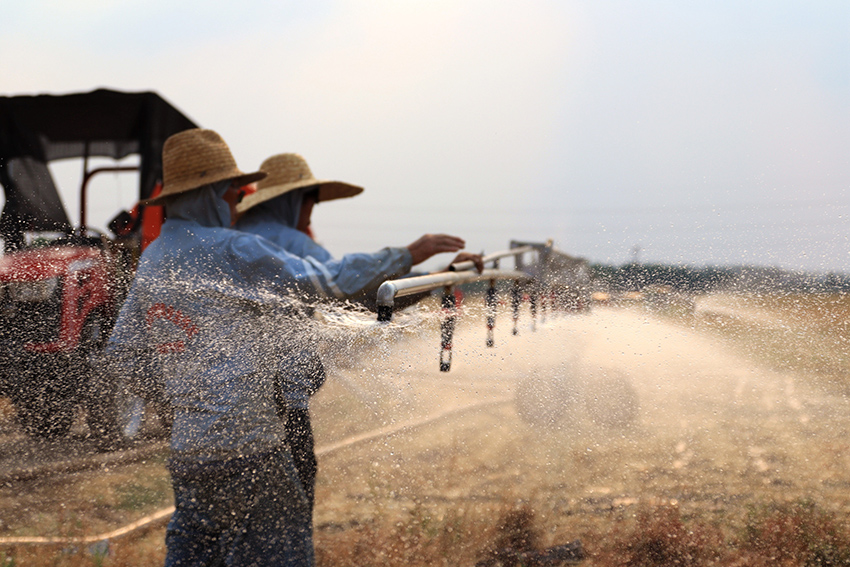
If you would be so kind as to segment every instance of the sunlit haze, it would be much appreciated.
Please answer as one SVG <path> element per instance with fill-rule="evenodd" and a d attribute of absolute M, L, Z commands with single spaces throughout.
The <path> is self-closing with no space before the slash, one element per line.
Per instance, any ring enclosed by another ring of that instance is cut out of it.
<path fill-rule="evenodd" d="M 509 240 L 553 240 L 560 249 L 599 263 L 621 264 L 630 260 L 697 265 L 751 264 L 818 271 L 850 272 L 850 4 L 844 0 L 798 1 L 463 1 L 220 2 L 1 0 L 0 69 L 3 95 L 79 92 L 101 87 L 130 91 L 155 90 L 200 125 L 218 131 L 229 144 L 242 170 L 253 171 L 272 153 L 301 152 L 318 178 L 339 179 L 366 187 L 355 199 L 318 205 L 313 217 L 316 236 L 335 255 L 409 243 L 425 232 L 448 232 L 464 237 L 471 252 L 506 249 Z M 88 214 L 101 225 L 136 198 L 133 179 L 107 180 Z M 77 220 L 80 165 L 54 167 L 71 219 Z"/>

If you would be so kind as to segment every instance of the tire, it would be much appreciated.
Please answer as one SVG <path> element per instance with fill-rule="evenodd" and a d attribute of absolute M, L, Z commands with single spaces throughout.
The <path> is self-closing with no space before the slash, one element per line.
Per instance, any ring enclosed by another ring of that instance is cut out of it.
<path fill-rule="evenodd" d="M 85 359 L 91 354 L 101 350 L 106 344 L 108 329 L 105 318 L 100 311 L 95 311 L 90 314 L 86 320 L 80 332 L 78 351 Z"/>
<path fill-rule="evenodd" d="M 74 381 L 70 379 L 74 368 L 73 360 L 65 356 L 41 355 L 29 359 L 26 366 L 22 368 L 17 390 L 13 392 L 12 400 L 17 412 L 17 420 L 27 435 L 44 439 L 52 440 L 63 437 L 68 434 L 76 416 L 76 406 L 79 394 Z"/>
<path fill-rule="evenodd" d="M 88 377 L 86 381 L 86 408 L 88 412 L 88 424 L 92 435 L 100 442 L 104 449 L 118 448 L 139 437 L 143 432 L 148 433 L 158 425 L 162 434 L 170 434 L 173 412 L 161 392 L 161 385 L 153 378 L 149 384 L 134 384 L 133 388 L 122 376 L 122 370 L 115 371 L 101 354 L 107 340 L 108 328 L 105 324 L 105 318 L 99 313 L 93 313 L 86 322 L 81 337 L 81 350 L 85 355 Z M 156 376 L 156 371 L 149 371 L 150 376 Z"/>
<path fill-rule="evenodd" d="M 49 387 L 44 387 L 29 391 L 13 402 L 16 408 L 18 421 L 27 435 L 50 440 L 58 439 L 67 435 L 73 423 L 75 415 L 75 404 L 64 392 L 55 390 Z"/>
<path fill-rule="evenodd" d="M 159 434 L 167 437 L 170 436 L 172 426 L 174 419 L 174 410 L 166 400 L 159 397 L 150 403 L 157 418 L 159 429 Z"/>
<path fill-rule="evenodd" d="M 110 370 L 101 355 L 107 336 L 107 328 L 104 317 L 99 311 L 91 314 L 84 324 L 80 339 L 79 356 L 83 375 L 80 380 L 85 386 L 85 405 L 90 434 L 104 451 L 118 448 L 138 435 L 141 428 L 141 418 L 145 407 L 138 397 L 131 398 L 121 382 Z"/>
<path fill-rule="evenodd" d="M 118 428 L 118 418 L 115 403 L 115 387 L 113 378 L 93 364 L 87 364 L 88 374 L 86 384 L 85 407 L 87 414 L 86 419 L 89 429 L 89 435 L 93 438 L 105 449 L 111 449 L 122 440 Z"/>

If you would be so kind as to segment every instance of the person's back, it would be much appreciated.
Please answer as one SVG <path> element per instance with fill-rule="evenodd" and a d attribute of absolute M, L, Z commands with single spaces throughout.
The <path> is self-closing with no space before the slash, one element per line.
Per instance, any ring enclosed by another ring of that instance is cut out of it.
<path fill-rule="evenodd" d="M 143 253 L 136 276 L 106 349 L 118 359 L 137 349 L 154 349 L 167 397 L 174 411 L 169 466 L 177 508 L 167 529 L 167 565 L 224 563 L 268 565 L 312 565 L 313 555 L 309 505 L 285 441 L 285 426 L 277 414 L 275 375 L 266 365 L 280 352 L 279 338 L 286 339 L 286 329 L 274 326 L 293 301 L 287 292 L 310 293 L 313 286 L 328 286 L 322 279 L 303 276 L 302 261 L 260 237 L 230 230 L 230 212 L 223 196 L 246 178 L 232 164 L 225 177 L 181 186 L 179 182 L 168 183 L 169 164 L 165 150 L 166 182 L 163 192 L 168 216 L 160 235 Z M 216 149 L 225 144 L 213 133 L 202 131 L 184 134 L 190 143 L 198 137 Z M 207 169 L 202 167 L 195 177 L 204 179 Z M 209 153 L 203 143 L 197 153 Z"/>
<path fill-rule="evenodd" d="M 265 331 L 260 322 L 262 303 L 256 301 L 262 294 L 236 284 L 244 280 L 245 258 L 234 257 L 232 251 L 240 239 L 249 238 L 225 228 L 202 227 L 193 223 L 172 219 L 163 226 L 162 234 L 146 251 L 136 276 L 137 286 L 129 308 L 137 311 L 132 315 L 145 321 L 145 341 L 158 351 L 166 392 L 174 411 L 172 446 L 174 458 L 202 461 L 226 458 L 235 454 L 248 455 L 280 445 L 284 437 L 282 424 L 276 416 L 274 401 L 274 385 L 265 373 L 257 372 L 257 365 L 264 357 L 256 350 L 272 348 L 258 336 Z M 276 296 L 266 293 L 267 301 Z"/>

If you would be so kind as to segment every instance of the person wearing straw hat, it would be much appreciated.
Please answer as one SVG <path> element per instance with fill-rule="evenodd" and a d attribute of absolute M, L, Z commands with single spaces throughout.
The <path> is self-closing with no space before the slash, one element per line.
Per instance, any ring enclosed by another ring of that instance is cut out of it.
<path fill-rule="evenodd" d="M 165 394 L 174 412 L 169 463 L 176 508 L 166 531 L 166 565 L 313 565 L 311 516 L 308 500 L 286 443 L 285 425 L 278 415 L 275 359 L 298 330 L 288 323 L 297 296 L 327 296 L 332 286 L 321 270 L 263 238 L 231 229 L 232 201 L 241 186 L 266 177 L 264 172 L 245 173 L 239 170 L 225 142 L 212 130 L 193 129 L 174 134 L 163 147 L 163 191 L 142 204 L 164 204 L 167 216 L 159 237 L 142 252 L 136 275 L 107 345 L 106 354 L 131 380 L 152 367 L 138 353 L 151 351 Z"/>
<path fill-rule="evenodd" d="M 355 196 L 363 192 L 362 187 L 339 181 L 315 179 L 304 157 L 295 153 L 285 153 L 268 157 L 259 169 L 269 175 L 258 183 L 256 192 L 246 195 L 236 207 L 239 215 L 235 229 L 259 235 L 277 244 L 294 255 L 320 263 L 333 286 L 336 298 L 369 302 L 380 284 L 387 280 L 408 274 L 412 266 L 442 252 L 458 252 L 464 245 L 462 238 L 446 235 L 426 235 L 407 247 L 387 247 L 373 254 L 355 253 L 335 261 L 329 252 L 313 240 L 309 234 L 311 212 L 315 204 Z M 301 348 L 297 357 L 287 357 L 282 372 L 290 377 L 283 383 L 289 386 L 282 394 L 287 424 L 287 436 L 301 479 L 312 505 L 317 464 L 308 407 L 309 397 L 321 387 L 325 377 L 324 369 L 318 356 L 308 348 Z M 454 261 L 473 260 L 480 265 L 480 255 L 462 253 Z"/>
<path fill-rule="evenodd" d="M 294 255 L 320 263 L 331 281 L 333 294 L 338 299 L 368 301 L 369 293 L 374 293 L 383 281 L 409 273 L 412 267 L 425 261 L 437 254 L 461 251 L 465 244 L 462 238 L 444 234 L 427 234 L 405 247 L 388 247 L 372 254 L 358 253 L 346 255 L 335 261 L 329 252 L 314 241 L 309 235 L 312 208 L 315 204 L 355 196 L 363 192 L 362 187 L 339 181 L 319 180 L 314 177 L 305 159 L 297 153 L 285 153 L 272 156 L 264 161 L 259 170 L 269 175 L 257 184 L 257 191 L 245 196 L 236 207 L 238 217 L 235 228 L 241 231 L 257 234 L 277 244 Z M 472 260 L 481 270 L 480 255 L 461 252 L 452 262 Z"/>

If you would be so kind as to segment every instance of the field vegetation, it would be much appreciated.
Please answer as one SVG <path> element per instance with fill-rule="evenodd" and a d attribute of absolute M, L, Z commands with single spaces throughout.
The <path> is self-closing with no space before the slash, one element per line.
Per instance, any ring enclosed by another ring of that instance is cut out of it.
<path fill-rule="evenodd" d="M 441 518 L 415 509 L 403 520 L 377 521 L 344 529 L 320 530 L 315 534 L 318 567 L 392 565 L 416 567 L 436 566 L 557 565 L 577 564 L 605 567 L 727 566 L 732 567 L 822 567 L 850 565 L 850 532 L 845 518 L 840 518 L 804 500 L 781 504 L 767 503 L 749 510 L 745 523 L 723 527 L 697 515 L 686 515 L 673 505 L 644 506 L 633 510 L 613 510 L 599 518 L 598 525 L 579 532 L 561 533 L 547 529 L 545 520 L 528 507 L 507 504 L 457 511 Z M 5 566 L 60 567 L 104 566 L 125 567 L 163 564 L 165 554 L 162 527 L 136 533 L 130 538 L 84 545 L 6 546 L 0 552 L 0 564 Z M 521 562 L 520 557 L 534 557 L 547 549 L 546 542 L 562 541 L 579 536 L 582 551 L 581 559 L 559 563 Z"/>
<path fill-rule="evenodd" d="M 437 426 L 321 458 L 315 538 L 319 566 L 353 565 L 456 566 L 534 565 L 540 551 L 579 540 L 584 553 L 581 565 L 634 567 L 657 566 L 803 567 L 850 565 L 850 531 L 846 506 L 830 503 L 828 498 L 814 498 L 778 472 L 791 456 L 742 455 L 765 469 L 746 472 L 763 482 L 764 490 L 727 486 L 742 482 L 743 472 L 732 474 L 709 459 L 698 438 L 681 448 L 663 439 L 641 463 L 628 460 L 636 444 L 643 443 L 639 432 L 610 431 L 590 444 L 563 431 L 545 432 L 517 425 L 514 407 L 507 405 L 476 420 Z M 850 301 L 844 294 L 712 294 L 697 301 L 695 310 L 633 304 L 628 309 L 670 320 L 686 328 L 718 339 L 745 358 L 841 394 L 850 384 L 847 338 Z M 1 511 L 0 538 L 30 534 L 76 536 L 95 533 L 124 513 L 146 514 L 170 501 L 162 454 L 120 482 L 105 480 L 100 485 L 88 475 L 74 475 L 55 497 L 18 494 L 18 512 L 8 499 Z M 0 545 L 0 566 L 129 566 L 162 564 L 164 557 L 164 525 L 159 523 L 121 538 L 92 544 Z M 388 412 L 429 413 L 440 400 L 391 408 L 353 394 L 353 390 L 330 381 L 316 405 L 318 444 L 382 426 Z M 492 383 L 481 379 L 460 392 L 470 397 L 491 395 Z M 438 385 L 443 390 L 465 379 L 460 356 L 458 373 Z M 37 529 L 10 516 L 30 513 Z M 568 428 L 588 432 L 594 425 L 573 421 Z M 850 486 L 844 478 L 831 478 L 837 491 Z M 834 445 L 837 460 L 847 445 Z M 82 504 L 93 497 L 102 509 Z M 433 342 L 424 349 L 433 359 Z M 689 466 L 702 468 L 688 477 Z M 810 429 L 813 444 L 819 429 Z M 418 443 L 417 452 L 402 453 Z M 352 364 L 351 374 L 364 373 Z"/>
<path fill-rule="evenodd" d="M 712 294 L 697 300 L 697 309 L 685 312 L 675 311 L 675 317 L 701 332 L 708 332 L 727 340 L 730 347 L 749 358 L 775 369 L 799 373 L 816 382 L 842 392 L 850 393 L 850 293 L 811 293 L 764 292 Z"/>

